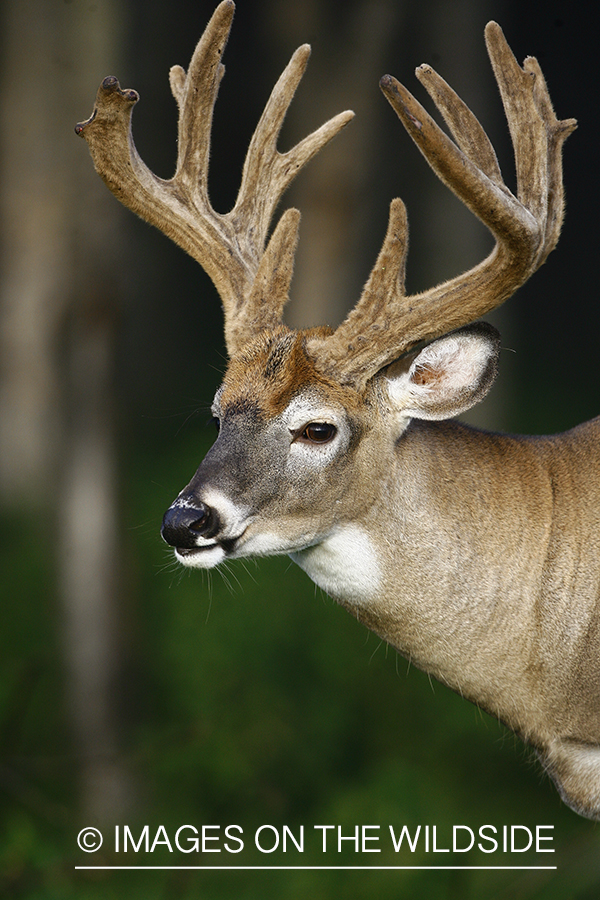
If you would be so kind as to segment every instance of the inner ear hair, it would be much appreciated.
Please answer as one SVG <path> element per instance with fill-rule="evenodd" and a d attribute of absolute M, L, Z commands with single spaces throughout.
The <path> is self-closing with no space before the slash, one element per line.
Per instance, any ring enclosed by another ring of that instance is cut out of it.
<path fill-rule="evenodd" d="M 485 323 L 478 323 L 453 332 L 432 342 L 417 352 L 399 360 L 385 371 L 389 394 L 398 410 L 405 415 L 416 418 L 439 419 L 450 418 L 465 411 L 483 398 L 490 388 L 497 373 L 497 364 L 500 346 L 500 337 L 496 329 Z"/>
<path fill-rule="evenodd" d="M 496 329 L 486 323 L 479 323 L 478 326 L 468 326 L 450 333 L 426 346 L 417 356 L 411 375 L 411 381 L 415 384 L 429 384 L 433 378 L 428 378 L 426 373 L 430 372 L 434 379 L 450 377 L 461 377 L 467 382 L 473 379 L 478 381 L 481 377 L 482 369 L 492 365 L 494 375 L 500 346 L 500 337 Z M 469 368 L 473 374 L 471 379 Z"/>
<path fill-rule="evenodd" d="M 411 383 L 424 388 L 432 387 L 443 378 L 444 371 L 428 362 L 423 362 L 416 365 L 411 373 L 410 378 Z"/>

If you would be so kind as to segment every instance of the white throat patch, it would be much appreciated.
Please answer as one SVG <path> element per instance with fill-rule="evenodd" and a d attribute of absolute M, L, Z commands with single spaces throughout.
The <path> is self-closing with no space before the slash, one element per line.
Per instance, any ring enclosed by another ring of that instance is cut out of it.
<path fill-rule="evenodd" d="M 352 524 L 337 526 L 330 535 L 317 545 L 289 554 L 290 558 L 300 566 L 319 587 L 336 599 L 360 605 L 371 599 L 377 594 L 381 581 L 381 575 L 378 557 L 372 542 L 367 533 L 362 527 Z"/>

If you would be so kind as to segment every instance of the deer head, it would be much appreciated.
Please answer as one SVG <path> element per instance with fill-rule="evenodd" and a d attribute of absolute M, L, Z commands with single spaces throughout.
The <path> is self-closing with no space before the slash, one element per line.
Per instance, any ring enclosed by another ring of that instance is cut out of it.
<path fill-rule="evenodd" d="M 532 681 L 530 606 L 544 592 L 543 563 L 554 514 L 548 486 L 556 477 L 547 445 L 481 434 L 447 421 L 483 398 L 496 373 L 499 339 L 494 328 L 474 321 L 506 300 L 545 260 L 557 242 L 563 218 L 562 145 L 577 123 L 555 117 L 541 70 L 533 57 L 519 67 L 497 23 L 486 26 L 486 42 L 514 144 L 518 196 L 504 184 L 493 148 L 475 116 L 429 65 L 416 71 L 455 138 L 451 141 L 409 92 L 390 75 L 380 81 L 382 92 L 437 175 L 492 232 L 496 245 L 488 257 L 466 273 L 414 296 L 404 291 L 407 238 L 406 208 L 398 198 L 392 201 L 383 246 L 356 306 L 335 331 L 325 327 L 293 331 L 281 320 L 292 276 L 300 213 L 287 209 L 270 233 L 272 217 L 283 192 L 305 163 L 351 120 L 351 111 L 338 115 L 284 154 L 277 151 L 278 132 L 310 56 L 307 45 L 298 49 L 274 88 L 249 146 L 237 199 L 231 212 L 220 216 L 210 206 L 207 187 L 212 112 L 224 70 L 221 62 L 235 7 L 226 0 L 217 7 L 186 72 L 178 66 L 171 69 L 171 87 L 180 109 L 177 170 L 171 180 L 158 179 L 139 158 L 131 136 L 130 117 L 138 96 L 111 76 L 102 82 L 92 117 L 75 129 L 87 140 L 97 171 L 121 201 L 167 234 L 200 263 L 213 280 L 223 303 L 229 365 L 212 407 L 220 434 L 196 473 L 165 514 L 162 534 L 184 566 L 210 567 L 236 557 L 288 553 L 329 593 L 406 656 L 502 719 L 535 746 L 568 802 L 585 815 L 600 815 L 600 724 L 589 692 L 582 688 L 577 716 L 565 711 L 574 689 L 571 667 Z M 558 610 L 550 603 L 552 625 L 538 643 L 539 666 L 549 666 Z M 580 468 L 600 467 L 585 436 L 576 454 Z M 527 554 L 513 535 L 524 528 L 537 549 Z M 583 653 L 594 673 L 599 632 Z M 504 621 L 500 637 L 493 641 L 486 630 L 496 615 Z M 508 663 L 498 664 L 499 648 L 521 646 Z M 577 628 L 590 632 L 589 602 Z M 501 616 L 498 597 L 503 574 L 507 583 Z M 600 589 L 597 564 L 589 597 Z M 593 521 L 587 531 L 600 533 L 600 522 Z"/>
<path fill-rule="evenodd" d="M 208 165 L 213 108 L 224 69 L 221 63 L 235 7 L 227 0 L 217 8 L 195 52 L 187 74 L 177 65 L 170 71 L 171 87 L 180 109 L 177 170 L 168 182 L 154 176 L 139 158 L 131 137 L 130 116 L 139 96 L 109 76 L 100 88 L 92 117 L 76 129 L 86 138 L 98 171 L 120 200 L 171 237 L 204 266 L 220 293 L 225 315 L 225 335 L 230 364 L 213 409 L 222 431 L 213 450 L 164 518 L 163 535 L 186 565 L 211 566 L 231 556 L 299 550 L 321 537 L 324 525 L 314 517 L 314 500 L 330 496 L 332 479 L 345 494 L 340 475 L 354 456 L 373 452 L 367 436 L 385 419 L 394 439 L 412 418 L 444 420 L 467 409 L 486 394 L 495 373 L 499 339 L 490 327 L 472 327 L 416 353 L 415 348 L 467 325 L 503 302 L 545 259 L 557 242 L 563 216 L 561 146 L 576 122 L 556 120 L 538 64 L 531 58 L 520 69 L 495 22 L 488 25 L 485 36 L 514 142 L 518 184 L 518 200 L 504 184 L 492 146 L 476 118 L 454 92 L 428 65 L 416 70 L 458 141 L 453 143 L 405 88 L 389 75 L 381 80 L 381 90 L 436 173 L 493 232 L 497 244 L 489 257 L 469 272 L 419 295 L 407 296 L 403 286 L 408 232 L 403 201 L 393 200 L 383 247 L 357 305 L 335 332 L 324 329 L 292 332 L 281 321 L 292 275 L 299 220 L 297 210 L 285 211 L 267 243 L 272 216 L 284 190 L 306 162 L 351 120 L 352 112 L 341 113 L 284 155 L 276 147 L 282 122 L 309 59 L 308 45 L 298 49 L 275 87 L 249 146 L 236 205 L 226 216 L 215 213 L 208 199 Z M 292 467 L 298 507 L 291 508 L 292 489 L 286 469 Z M 335 507 L 328 498 L 326 507 L 335 520 Z M 232 474 L 244 470 L 243 486 Z M 264 540 L 266 523 L 272 542 Z"/>

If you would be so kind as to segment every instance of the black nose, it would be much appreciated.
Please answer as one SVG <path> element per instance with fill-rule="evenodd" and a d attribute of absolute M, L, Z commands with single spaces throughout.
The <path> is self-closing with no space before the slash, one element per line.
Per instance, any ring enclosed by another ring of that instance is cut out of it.
<path fill-rule="evenodd" d="M 167 511 L 164 516 L 161 531 L 163 539 L 171 546 L 184 549 L 191 549 L 197 546 L 197 540 L 199 536 L 206 538 L 212 537 L 217 533 L 219 524 L 216 512 L 201 502 L 196 502 L 192 504 L 188 501 L 177 500 Z"/>

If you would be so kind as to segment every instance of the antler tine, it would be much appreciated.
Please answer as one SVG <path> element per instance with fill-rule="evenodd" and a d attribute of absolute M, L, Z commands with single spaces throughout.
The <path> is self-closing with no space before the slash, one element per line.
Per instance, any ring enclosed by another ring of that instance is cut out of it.
<path fill-rule="evenodd" d="M 337 115 L 284 154 L 277 151 L 277 142 L 285 116 L 308 63 L 311 50 L 306 43 L 296 50 L 273 90 L 250 143 L 244 166 L 241 185 L 236 203 L 230 215 L 234 218 L 241 215 L 251 218 L 255 224 L 254 240 L 259 244 L 263 243 L 275 208 L 284 192 L 302 167 L 343 127 L 350 121 L 354 114 L 348 111 Z"/>
<path fill-rule="evenodd" d="M 518 187 L 518 200 L 504 184 L 492 145 L 477 119 L 444 80 L 428 66 L 421 66 L 416 72 L 450 127 L 456 144 L 438 126 L 408 90 L 389 75 L 380 80 L 382 91 L 438 177 L 482 220 L 497 240 L 493 252 L 473 269 L 420 294 L 407 297 L 398 275 L 403 271 L 407 240 L 406 227 L 399 215 L 397 201 L 392 204 L 387 236 L 381 254 L 357 305 L 332 336 L 312 339 L 308 347 L 322 369 L 361 389 L 377 371 L 417 345 L 469 323 L 500 305 L 542 264 L 558 239 L 564 211 L 561 159 L 562 143 L 577 125 L 574 119 L 560 121 L 556 119 L 538 63 L 529 57 L 521 70 L 498 25 L 491 21 L 485 30 L 488 51 L 500 90 L 514 146 Z M 380 273 L 383 258 L 392 271 Z M 395 243 L 398 258 L 388 259 Z M 392 236 L 399 228 L 403 236 Z"/>
<path fill-rule="evenodd" d="M 172 179 L 164 180 L 153 174 L 139 157 L 131 135 L 131 112 L 139 97 L 135 91 L 121 89 L 116 77 L 105 78 L 98 92 L 95 109 L 89 120 L 76 126 L 76 132 L 86 138 L 96 169 L 113 193 L 129 208 L 164 232 L 201 264 L 218 289 L 224 307 L 226 345 L 231 355 L 262 328 L 279 325 L 292 274 L 299 216 L 291 209 L 282 216 L 266 250 L 265 245 L 273 213 L 281 195 L 301 169 L 354 115 L 349 111 L 336 116 L 289 151 L 279 154 L 276 144 L 284 118 L 307 63 L 310 50 L 306 45 L 297 50 L 273 91 L 248 149 L 238 200 L 229 214 L 216 214 L 208 199 L 208 167 L 213 109 L 224 70 L 221 61 L 233 19 L 235 4 L 229 0 L 223 0 L 215 11 L 195 51 L 187 73 L 178 65 L 170 70 L 170 84 L 179 108 L 177 169 Z"/>
<path fill-rule="evenodd" d="M 173 66 L 169 73 L 170 87 L 179 109 L 176 171 L 173 180 L 186 188 L 200 207 L 208 204 L 208 175 L 211 134 L 214 108 L 219 88 L 225 69 L 221 62 L 232 25 L 235 8 L 234 3 L 225 1 L 216 10 L 196 46 L 187 72 L 180 66 Z"/>
<path fill-rule="evenodd" d="M 542 265 L 558 241 L 564 217 L 565 203 L 563 182 L 562 151 L 564 142 L 577 126 L 576 119 L 558 120 L 555 115 L 544 76 L 536 59 L 529 56 L 524 62 L 524 69 L 534 76 L 534 96 L 535 102 L 543 117 L 550 125 L 553 140 L 549 141 L 548 154 L 547 185 L 548 196 L 551 200 L 546 219 L 546 237 L 544 245 L 538 256 L 538 266 Z"/>
<path fill-rule="evenodd" d="M 230 0 L 224 0 L 215 11 L 199 43 L 194 59 L 196 63 L 186 77 L 180 66 L 171 71 L 171 86 L 180 110 L 178 164 L 175 176 L 169 180 L 163 180 L 152 173 L 140 158 L 131 135 L 131 115 L 139 97 L 136 91 L 121 89 L 118 80 L 112 76 L 105 78 L 99 89 L 94 110 L 89 120 L 76 126 L 76 132 L 86 139 L 97 171 L 117 198 L 141 217 L 164 232 L 203 266 L 216 285 L 226 309 L 237 295 L 243 295 L 251 278 L 248 264 L 234 244 L 233 238 L 208 203 L 206 185 L 212 111 L 222 71 L 220 60 L 230 30 L 234 7 Z M 193 178 L 204 185 L 204 196 L 189 184 Z M 202 75 L 201 57 L 210 78 Z M 194 116 L 192 106 L 195 101 L 198 116 Z M 227 251 L 229 244 L 235 248 L 233 254 Z"/>

